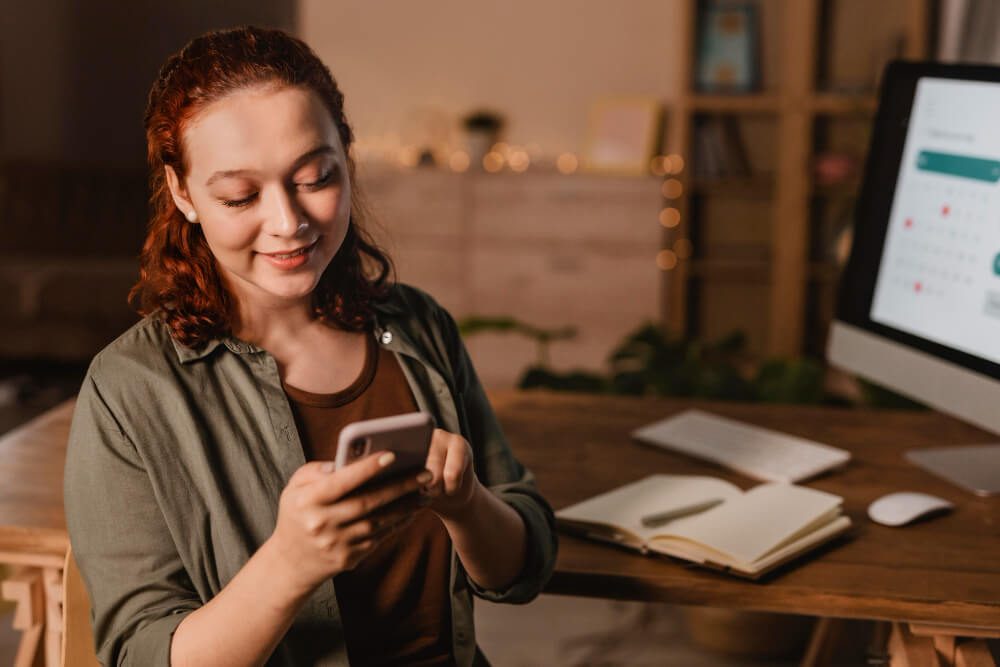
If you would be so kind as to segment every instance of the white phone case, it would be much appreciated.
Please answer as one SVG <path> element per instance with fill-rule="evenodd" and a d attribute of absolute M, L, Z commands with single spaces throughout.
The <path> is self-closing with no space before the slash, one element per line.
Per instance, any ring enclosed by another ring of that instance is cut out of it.
<path fill-rule="evenodd" d="M 382 451 L 392 451 L 396 456 L 394 464 L 380 475 L 424 468 L 434 426 L 433 418 L 428 413 L 420 412 L 409 413 L 351 423 L 340 431 L 335 459 L 336 468 L 340 469 L 351 462 L 372 453 Z"/>

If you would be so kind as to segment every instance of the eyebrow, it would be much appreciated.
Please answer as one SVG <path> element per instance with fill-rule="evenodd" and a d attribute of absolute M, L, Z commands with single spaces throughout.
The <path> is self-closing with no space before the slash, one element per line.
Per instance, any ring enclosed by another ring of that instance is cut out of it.
<path fill-rule="evenodd" d="M 292 167 L 293 171 L 317 156 L 325 154 L 335 153 L 335 149 L 331 146 L 327 144 L 322 144 L 308 151 L 295 160 Z M 222 170 L 214 172 L 205 182 L 206 187 L 210 186 L 214 183 L 222 179 L 247 175 L 255 172 L 250 169 L 237 169 L 235 170 Z"/>

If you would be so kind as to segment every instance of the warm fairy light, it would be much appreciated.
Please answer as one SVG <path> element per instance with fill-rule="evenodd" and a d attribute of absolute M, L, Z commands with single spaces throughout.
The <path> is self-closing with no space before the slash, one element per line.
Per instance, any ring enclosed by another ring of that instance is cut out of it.
<path fill-rule="evenodd" d="M 419 150 L 415 147 L 409 146 L 400 149 L 399 154 L 399 162 L 406 167 L 414 167 L 418 164 L 419 158 Z"/>
<path fill-rule="evenodd" d="M 683 191 L 683 187 L 681 181 L 677 179 L 671 178 L 664 181 L 662 188 L 662 192 L 665 198 L 672 199 L 680 197 Z"/>
<path fill-rule="evenodd" d="M 571 153 L 562 153 L 557 159 L 556 166 L 559 171 L 564 174 L 572 174 L 578 169 L 578 160 L 575 154 Z"/>
<path fill-rule="evenodd" d="M 668 172 L 671 174 L 678 174 L 683 171 L 685 163 L 683 157 L 678 154 L 672 154 L 666 157 L 669 164 Z"/>
<path fill-rule="evenodd" d="M 470 157 L 465 151 L 457 151 L 452 153 L 449 159 L 449 165 L 452 170 L 456 172 L 463 172 L 467 171 L 470 165 Z"/>
<path fill-rule="evenodd" d="M 664 227 L 671 228 L 676 227 L 680 221 L 680 213 L 678 209 L 669 207 L 662 210 L 659 215 L 659 221 Z"/>
<path fill-rule="evenodd" d="M 673 249 L 679 259 L 686 259 L 691 257 L 693 250 L 693 246 L 690 240 L 686 238 L 680 238 L 675 241 L 673 245 Z"/>
<path fill-rule="evenodd" d="M 660 155 L 653 157 L 650 163 L 650 168 L 653 173 L 658 176 L 664 176 L 669 173 L 670 165 L 668 157 Z"/>
<path fill-rule="evenodd" d="M 499 154 L 505 158 L 507 157 L 511 149 L 511 148 L 506 142 L 500 141 L 492 145 L 491 151 Z"/>
<path fill-rule="evenodd" d="M 676 254 L 671 250 L 661 250 L 656 257 L 656 265 L 662 270 L 671 270 L 677 266 L 678 258 Z"/>
<path fill-rule="evenodd" d="M 503 168 L 504 162 L 504 158 L 499 152 L 491 151 L 484 156 L 482 161 L 483 167 L 487 172 L 494 173 L 498 172 Z"/>
<path fill-rule="evenodd" d="M 511 153 L 508 160 L 511 169 L 516 172 L 522 172 L 526 170 L 530 163 L 530 158 L 528 153 L 523 150 L 516 150 Z"/>

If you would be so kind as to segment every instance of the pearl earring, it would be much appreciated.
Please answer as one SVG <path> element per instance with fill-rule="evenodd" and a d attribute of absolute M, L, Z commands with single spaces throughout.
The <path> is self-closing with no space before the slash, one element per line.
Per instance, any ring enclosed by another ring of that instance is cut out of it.
<path fill-rule="evenodd" d="M 192 209 L 186 215 L 187 220 L 192 223 L 196 222 L 198 217 L 196 211 Z"/>

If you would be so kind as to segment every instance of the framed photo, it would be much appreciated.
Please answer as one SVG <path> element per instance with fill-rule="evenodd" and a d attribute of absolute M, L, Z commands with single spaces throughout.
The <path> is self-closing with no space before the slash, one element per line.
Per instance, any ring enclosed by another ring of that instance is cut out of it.
<path fill-rule="evenodd" d="M 698 42 L 695 77 L 695 87 L 702 92 L 731 93 L 744 93 L 757 90 L 759 86 L 759 65 L 758 60 L 759 28 L 757 6 L 749 2 L 726 2 L 709 2 L 702 9 L 699 16 Z"/>
<path fill-rule="evenodd" d="M 660 138 L 662 107 L 659 101 L 651 98 L 634 97 L 601 98 L 591 105 L 581 164 L 584 171 L 601 173 L 642 174 L 648 173 L 650 162 Z"/>

